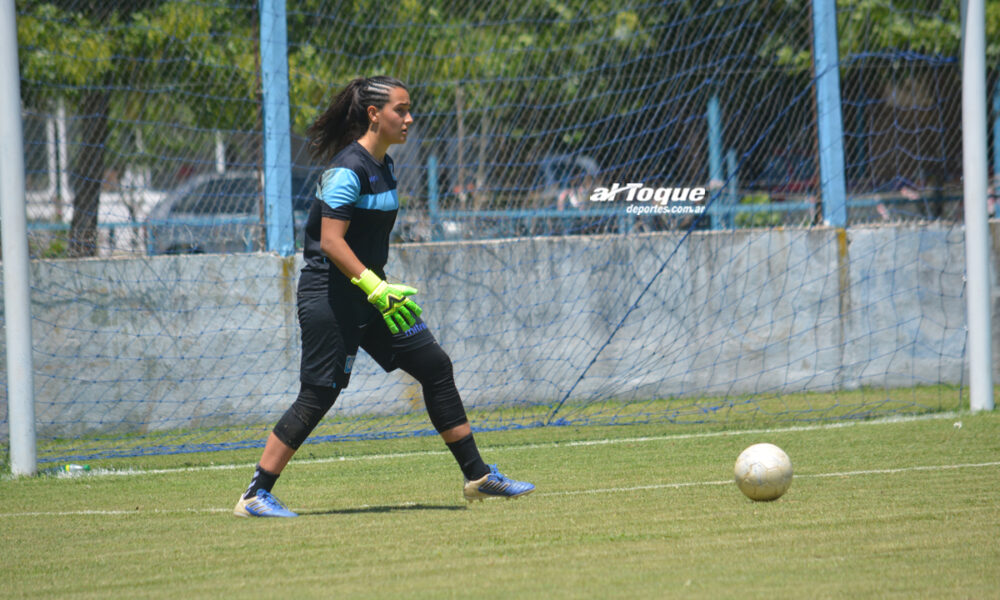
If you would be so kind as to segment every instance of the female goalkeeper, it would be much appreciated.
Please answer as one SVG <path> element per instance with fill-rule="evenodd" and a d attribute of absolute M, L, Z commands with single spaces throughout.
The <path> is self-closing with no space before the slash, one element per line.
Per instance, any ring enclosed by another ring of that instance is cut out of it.
<path fill-rule="evenodd" d="M 298 397 L 277 423 L 269 437 L 250 484 L 233 511 L 237 516 L 296 517 L 270 493 L 280 473 L 347 385 L 358 348 L 364 349 L 387 372 L 400 367 L 421 383 L 429 418 L 458 462 L 465 478 L 464 497 L 469 501 L 493 496 L 516 497 L 532 492 L 534 485 L 505 477 L 493 466 L 487 466 L 480 456 L 453 377 L 452 362 L 420 318 L 421 309 L 410 297 L 418 291 L 406 285 L 386 283 L 383 269 L 387 261 L 390 234 L 399 207 L 392 159 L 386 152 L 390 145 L 404 143 L 412 120 L 408 90 L 402 82 L 387 76 L 355 79 L 337 95 L 309 129 L 313 156 L 328 162 L 307 220 L 304 235 L 304 264 L 298 285 L 297 304 L 302 339 L 301 386 Z"/>

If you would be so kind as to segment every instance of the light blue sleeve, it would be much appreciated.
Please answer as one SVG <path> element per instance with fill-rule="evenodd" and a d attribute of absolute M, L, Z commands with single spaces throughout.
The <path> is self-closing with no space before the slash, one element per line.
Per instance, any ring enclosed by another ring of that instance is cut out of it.
<path fill-rule="evenodd" d="M 332 168 L 323 173 L 319 191 L 319 198 L 325 202 L 332 210 L 345 206 L 355 206 L 360 196 L 360 182 L 355 172 L 348 168 Z"/>

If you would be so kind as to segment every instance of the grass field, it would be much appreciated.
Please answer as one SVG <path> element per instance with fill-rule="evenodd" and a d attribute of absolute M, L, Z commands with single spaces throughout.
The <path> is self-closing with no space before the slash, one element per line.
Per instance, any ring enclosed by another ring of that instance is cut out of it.
<path fill-rule="evenodd" d="M 915 418 L 737 431 L 701 426 L 556 427 L 476 435 L 486 458 L 511 475 L 536 482 L 538 492 L 517 501 L 488 501 L 467 506 L 461 498 L 459 472 L 441 442 L 434 437 L 305 445 L 274 490 L 302 518 L 249 521 L 229 514 L 249 477 L 258 449 L 186 455 L 180 468 L 177 457 L 134 458 L 94 464 L 107 470 L 76 478 L 39 477 L 0 481 L 0 596 L 15 598 L 334 598 L 501 598 L 709 598 L 1000 597 L 1000 414 L 937 414 Z M 759 440 L 776 443 L 790 454 L 797 473 L 789 493 L 774 503 L 752 503 L 731 483 L 733 461 L 744 447 Z"/>

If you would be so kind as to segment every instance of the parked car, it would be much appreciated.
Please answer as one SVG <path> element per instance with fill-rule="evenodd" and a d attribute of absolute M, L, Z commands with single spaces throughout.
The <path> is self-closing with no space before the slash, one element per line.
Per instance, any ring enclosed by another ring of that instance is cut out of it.
<path fill-rule="evenodd" d="M 258 171 L 233 171 L 221 174 L 214 173 L 196 176 L 172 191 L 151 210 L 147 222 L 147 246 L 149 254 L 217 253 L 248 252 L 263 249 L 265 226 L 262 216 L 262 182 Z M 301 246 L 301 232 L 313 198 L 320 172 L 314 171 L 306 175 L 292 175 L 292 203 L 296 245 Z"/>
<path fill-rule="evenodd" d="M 819 178 L 815 159 L 810 155 L 787 152 L 780 152 L 770 157 L 757 176 L 744 183 L 743 187 L 749 190 L 768 193 L 772 202 L 800 199 L 815 193 L 819 185 Z"/>

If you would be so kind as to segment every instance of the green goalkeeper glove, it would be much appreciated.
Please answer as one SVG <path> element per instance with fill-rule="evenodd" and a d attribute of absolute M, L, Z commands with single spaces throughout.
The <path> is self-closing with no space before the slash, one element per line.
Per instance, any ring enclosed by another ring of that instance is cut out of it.
<path fill-rule="evenodd" d="M 395 334 L 406 331 L 415 324 L 417 318 L 422 313 L 422 309 L 408 297 L 419 291 L 411 286 L 387 283 L 369 269 L 365 269 L 358 278 L 352 278 L 351 282 L 356 285 L 367 294 L 367 300 L 381 312 L 387 326 L 391 333 Z"/>

